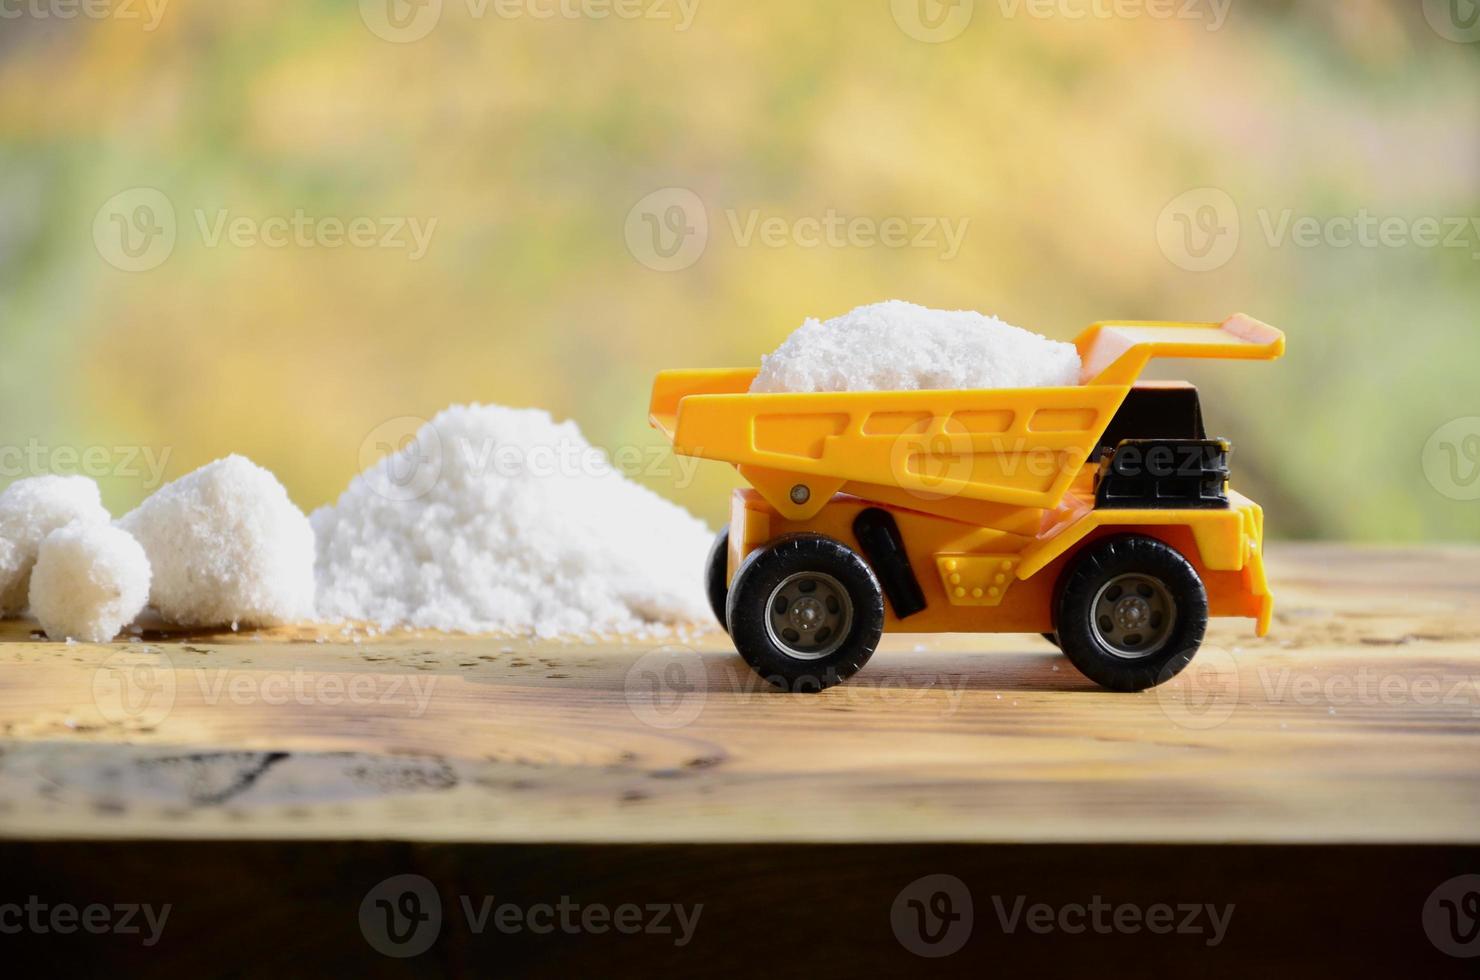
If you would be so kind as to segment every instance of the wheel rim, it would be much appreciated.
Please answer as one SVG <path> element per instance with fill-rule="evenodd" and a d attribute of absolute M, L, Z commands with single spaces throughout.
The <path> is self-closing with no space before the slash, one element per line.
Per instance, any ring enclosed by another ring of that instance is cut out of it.
<path fill-rule="evenodd" d="M 772 591 L 767 604 L 767 628 L 771 641 L 790 657 L 801 660 L 819 660 L 836 651 L 847 638 L 853 620 L 853 606 L 847 591 L 837 579 L 825 573 L 810 571 L 793 574 L 786 578 Z"/>
<path fill-rule="evenodd" d="M 1090 607 L 1090 625 L 1093 632 L 1111 653 L 1123 659 L 1138 660 L 1155 654 L 1163 648 L 1171 637 L 1176 617 L 1176 606 L 1167 587 L 1158 579 L 1147 575 L 1131 573 L 1114 577 L 1100 589 Z"/>

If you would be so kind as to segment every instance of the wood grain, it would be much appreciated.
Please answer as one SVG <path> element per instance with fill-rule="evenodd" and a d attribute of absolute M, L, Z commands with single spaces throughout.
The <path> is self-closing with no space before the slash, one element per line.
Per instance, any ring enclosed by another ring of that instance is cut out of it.
<path fill-rule="evenodd" d="M 932 841 L 997 842 L 1310 842 L 1477 843 L 1480 827 L 1480 550 L 1273 546 L 1270 554 L 1279 610 L 1271 637 L 1257 641 L 1244 621 L 1217 622 L 1192 671 L 1157 691 L 1124 696 L 1097 691 L 1040 638 L 1015 636 L 892 637 L 853 683 L 818 695 L 780 695 L 761 688 L 719 632 L 676 640 L 552 643 L 519 638 L 321 633 L 312 628 L 218 635 L 147 633 L 136 642 L 100 645 L 35 642 L 26 622 L 0 624 L 0 836 L 15 838 L 392 839 L 483 842 Z"/>

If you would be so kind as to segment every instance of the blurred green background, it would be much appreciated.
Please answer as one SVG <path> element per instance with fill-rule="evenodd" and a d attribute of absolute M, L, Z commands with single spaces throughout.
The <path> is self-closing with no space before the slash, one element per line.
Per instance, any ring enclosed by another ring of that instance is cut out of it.
<path fill-rule="evenodd" d="M 1283 363 L 1176 366 L 1203 386 L 1210 429 L 1236 440 L 1235 482 L 1266 505 L 1275 535 L 1392 540 L 1473 539 L 1480 526 L 1480 204 L 1480 27 L 1472 0 L 1302 2 L 1185 0 L 681 0 L 95 0 L 6 0 L 0 28 L 0 437 L 6 480 L 35 468 L 100 471 L 107 503 L 120 512 L 153 489 L 147 460 L 165 461 L 167 479 L 234 450 L 276 471 L 305 510 L 332 500 L 392 429 L 458 400 L 545 406 L 605 447 L 658 446 L 644 419 L 649 382 L 660 368 L 753 364 L 804 320 L 886 298 L 985 311 L 1063 340 L 1101 318 L 1219 319 L 1239 309 L 1286 329 L 1291 351 Z M 712 463 L 687 480 L 660 456 L 642 456 L 640 478 L 717 524 L 733 474 Z"/>

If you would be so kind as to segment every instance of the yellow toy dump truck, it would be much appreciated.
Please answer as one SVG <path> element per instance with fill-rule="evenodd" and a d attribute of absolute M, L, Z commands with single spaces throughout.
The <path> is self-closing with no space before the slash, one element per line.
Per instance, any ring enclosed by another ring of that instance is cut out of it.
<path fill-rule="evenodd" d="M 1083 674 L 1108 689 L 1135 692 L 1165 681 L 1187 666 L 1201 644 L 1209 616 L 1252 617 L 1261 636 L 1269 629 L 1272 607 L 1262 556 L 1263 517 L 1260 507 L 1228 487 L 1228 442 L 1205 435 L 1197 389 L 1186 383 L 1136 382 L 1151 358 L 1276 359 L 1285 351 L 1282 332 L 1240 314 L 1222 323 L 1105 322 L 1093 325 L 1075 340 L 1083 364 L 1080 385 L 1056 388 L 751 394 L 756 369 L 667 371 L 656 378 L 649 416 L 680 454 L 730 462 L 752 487 L 734 492 L 729 525 L 717 540 L 707 570 L 711 604 L 741 654 L 762 677 L 785 690 L 819 690 L 844 681 L 866 664 L 884 632 L 1034 632 L 1050 637 Z"/>

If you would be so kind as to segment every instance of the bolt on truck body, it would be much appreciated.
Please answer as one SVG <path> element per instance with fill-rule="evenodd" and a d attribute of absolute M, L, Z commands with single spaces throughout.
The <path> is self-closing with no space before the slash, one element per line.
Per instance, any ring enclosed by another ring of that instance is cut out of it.
<path fill-rule="evenodd" d="M 1282 332 L 1242 314 L 1220 323 L 1108 322 L 1092 325 L 1075 340 L 1084 367 L 1076 386 L 1020 389 L 749 393 L 756 369 L 666 371 L 657 375 L 649 417 L 680 454 L 731 463 L 751 487 L 734 492 L 728 527 L 719 534 L 706 571 L 711 603 L 742 655 L 760 675 L 785 690 L 817 690 L 841 682 L 861 668 L 887 632 L 1032 632 L 1050 637 L 1085 675 L 1111 690 L 1140 690 L 1165 681 L 1191 662 L 1211 616 L 1251 617 L 1260 636 L 1269 629 L 1273 605 L 1263 566 L 1263 510 L 1229 487 L 1229 443 L 1206 435 L 1197 390 L 1185 382 L 1138 382 L 1152 358 L 1277 359 L 1286 347 Z"/>

